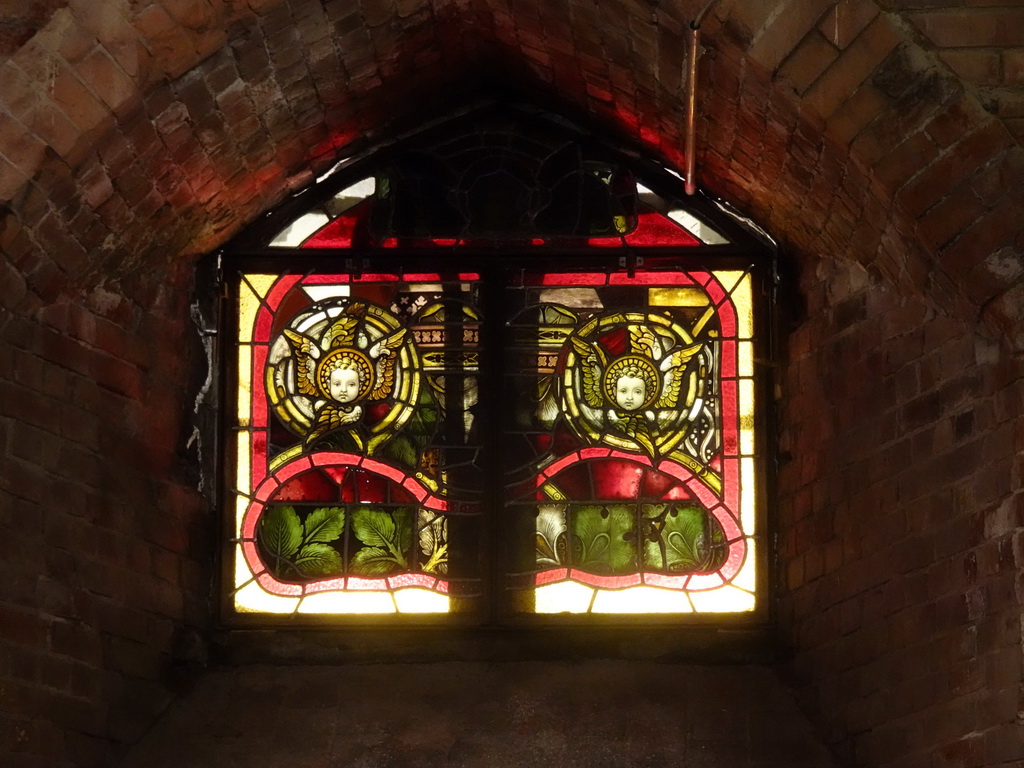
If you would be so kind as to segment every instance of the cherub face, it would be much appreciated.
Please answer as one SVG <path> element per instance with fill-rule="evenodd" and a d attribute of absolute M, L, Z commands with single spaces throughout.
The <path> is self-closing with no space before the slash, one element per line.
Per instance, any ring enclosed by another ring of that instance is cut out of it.
<path fill-rule="evenodd" d="M 344 368 L 338 368 L 331 372 L 329 380 L 329 393 L 332 399 L 341 403 L 348 403 L 353 401 L 357 398 L 360 387 L 358 374 L 355 370 Z"/>
<path fill-rule="evenodd" d="M 615 390 L 615 399 L 618 406 L 625 411 L 633 411 L 639 409 L 646 400 L 646 385 L 640 377 L 622 376 L 616 381 Z"/>

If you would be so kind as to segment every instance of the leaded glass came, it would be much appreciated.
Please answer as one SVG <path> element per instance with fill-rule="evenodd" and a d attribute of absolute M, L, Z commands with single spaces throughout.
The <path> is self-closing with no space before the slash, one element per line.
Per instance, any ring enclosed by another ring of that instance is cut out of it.
<path fill-rule="evenodd" d="M 766 276 L 755 257 L 757 241 L 705 199 L 683 200 L 677 180 L 554 123 L 537 130 L 502 117 L 463 120 L 452 135 L 433 133 L 323 182 L 278 212 L 226 254 L 232 326 L 228 364 L 234 405 L 229 425 L 229 616 L 430 614 L 509 618 L 561 614 L 744 614 L 763 606 L 763 482 L 758 308 Z"/>

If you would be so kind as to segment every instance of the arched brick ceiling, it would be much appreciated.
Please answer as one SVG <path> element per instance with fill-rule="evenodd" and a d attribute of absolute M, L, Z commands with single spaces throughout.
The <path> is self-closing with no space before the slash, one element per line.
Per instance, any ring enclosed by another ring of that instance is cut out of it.
<path fill-rule="evenodd" d="M 0 300 L 25 312 L 98 284 L 160 281 L 170 265 L 209 250 L 339 158 L 374 144 L 438 103 L 456 103 L 462 90 L 489 76 L 551 93 L 625 131 L 675 163 L 680 163 L 685 28 L 704 1 L 602 0 L 157 0 L 75 1 L 16 18 L 21 33 L 5 38 L 9 55 L 0 70 L 0 201 L 4 206 Z M 719 0 L 704 23 L 699 154 L 700 181 L 756 218 L 799 255 L 856 259 L 892 280 L 970 314 L 981 312 L 1022 346 L 1021 184 L 1024 154 L 1020 144 L 1020 50 L 1005 29 L 1021 26 L 1019 7 L 945 9 L 943 1 L 801 0 L 773 3 Z M 965 62 L 998 59 L 998 81 Z"/>

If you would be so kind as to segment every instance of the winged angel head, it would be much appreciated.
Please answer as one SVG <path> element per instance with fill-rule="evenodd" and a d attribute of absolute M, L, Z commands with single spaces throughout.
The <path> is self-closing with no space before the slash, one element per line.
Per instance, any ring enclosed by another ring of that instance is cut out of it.
<path fill-rule="evenodd" d="M 401 328 L 371 345 L 360 329 L 367 305 L 357 303 L 348 305 L 339 317 L 327 327 L 319 337 L 308 336 L 291 329 L 284 329 L 283 333 L 289 344 L 294 359 L 295 383 L 297 393 L 314 399 L 317 403 L 315 418 L 304 438 L 306 446 L 325 434 L 344 428 L 353 429 L 363 415 L 363 402 L 387 399 L 394 386 L 398 351 L 406 335 L 406 328 Z"/>
<path fill-rule="evenodd" d="M 612 359 L 600 342 L 587 340 L 578 336 L 570 337 L 578 363 L 576 382 L 582 402 L 592 410 L 603 413 L 605 424 L 613 430 L 629 437 L 651 454 L 655 453 L 655 443 L 662 419 L 658 414 L 677 409 L 684 383 L 687 363 L 701 351 L 702 343 L 695 343 L 680 347 L 660 338 L 649 326 L 631 323 L 627 327 L 630 351 Z"/>

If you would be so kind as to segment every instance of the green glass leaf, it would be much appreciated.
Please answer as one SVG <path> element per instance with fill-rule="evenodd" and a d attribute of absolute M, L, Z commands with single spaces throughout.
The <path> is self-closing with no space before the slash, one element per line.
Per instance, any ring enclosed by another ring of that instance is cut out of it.
<path fill-rule="evenodd" d="M 302 525 L 293 507 L 285 505 L 269 506 L 261 517 L 257 535 L 261 545 L 271 555 L 280 558 L 290 558 L 298 549 L 302 542 Z"/>
<path fill-rule="evenodd" d="M 383 547 L 394 546 L 396 534 L 395 523 L 391 516 L 386 512 L 365 507 L 360 507 L 353 512 L 352 519 L 353 531 L 359 540 L 372 547 Z"/>
<path fill-rule="evenodd" d="M 407 509 L 398 509 L 391 513 L 366 507 L 360 507 L 353 513 L 352 520 L 353 530 L 358 539 L 368 546 L 382 548 L 403 568 L 407 565 L 406 555 L 412 543 L 413 531 L 413 524 L 412 512 Z"/>
<path fill-rule="evenodd" d="M 295 561 L 296 568 L 305 576 L 324 576 L 335 575 L 341 572 L 343 565 L 340 553 L 325 543 L 314 543 L 302 547 Z"/>
<path fill-rule="evenodd" d="M 304 523 L 304 543 L 308 544 L 317 543 L 327 543 L 337 540 L 343 531 L 345 513 L 343 507 L 321 507 L 313 510 L 306 519 Z"/>
<path fill-rule="evenodd" d="M 379 449 L 378 455 L 392 460 L 407 467 L 415 467 L 417 462 L 418 452 L 412 440 L 408 437 L 404 435 L 398 435 L 391 440 Z"/>
<path fill-rule="evenodd" d="M 648 541 L 645 548 L 645 563 L 651 567 L 676 573 L 691 572 L 710 572 L 721 566 L 728 549 L 720 524 L 705 511 L 693 505 L 686 505 L 670 511 L 664 516 L 664 526 L 659 537 L 652 541 Z"/>
<path fill-rule="evenodd" d="M 636 554 L 632 542 L 626 540 L 625 536 L 633 531 L 635 522 L 632 508 L 627 505 L 610 505 L 606 507 L 598 506 L 587 506 L 578 508 L 573 516 L 573 525 L 575 565 L 583 570 L 599 573 L 610 573 L 634 570 L 636 566 Z"/>
<path fill-rule="evenodd" d="M 351 561 L 351 567 L 354 572 L 363 574 L 376 575 L 391 573 L 402 567 L 386 549 L 379 547 L 366 547 L 356 552 Z"/>
<path fill-rule="evenodd" d="M 403 563 L 404 561 L 404 554 L 409 551 L 413 541 L 414 531 L 413 514 L 412 510 L 401 508 L 396 510 L 391 514 L 396 528 L 397 538 L 396 547 L 402 555 Z"/>
<path fill-rule="evenodd" d="M 438 420 L 438 414 L 437 410 L 428 404 L 431 403 L 430 396 L 427 389 L 424 389 L 421 395 L 419 404 L 410 419 L 406 430 L 419 437 L 428 437 L 433 434 L 436 425 Z M 419 442 L 426 443 L 425 439 Z"/>

